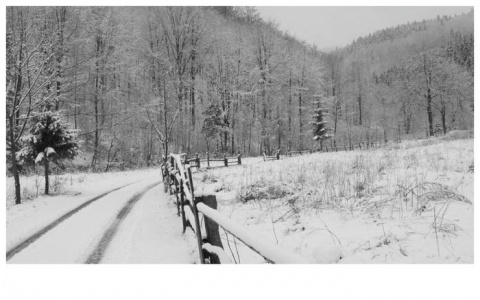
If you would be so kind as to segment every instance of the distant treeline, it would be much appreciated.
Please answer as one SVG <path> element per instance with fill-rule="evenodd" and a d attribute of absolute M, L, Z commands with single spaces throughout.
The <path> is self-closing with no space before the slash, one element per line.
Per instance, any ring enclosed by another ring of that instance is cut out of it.
<path fill-rule="evenodd" d="M 438 126 L 445 132 L 453 128 L 468 129 L 473 127 L 473 12 L 455 17 L 445 17 L 389 28 L 357 40 L 345 48 L 326 53 L 279 30 L 276 25 L 262 20 L 252 7 L 7 7 L 6 46 L 7 66 L 7 146 L 10 150 L 7 158 L 10 165 L 15 159 L 13 153 L 22 147 L 20 137 L 29 131 L 29 117 L 41 108 L 59 111 L 74 128 L 79 129 L 83 155 L 92 167 L 100 163 L 120 161 L 132 165 L 150 164 L 169 151 L 190 153 L 212 151 L 256 155 L 278 149 L 302 150 L 317 147 L 318 142 L 312 139 L 312 116 L 321 114 L 330 137 L 321 143 L 341 143 L 394 139 L 396 135 L 432 135 Z M 43 105 L 47 101 L 53 105 Z"/>

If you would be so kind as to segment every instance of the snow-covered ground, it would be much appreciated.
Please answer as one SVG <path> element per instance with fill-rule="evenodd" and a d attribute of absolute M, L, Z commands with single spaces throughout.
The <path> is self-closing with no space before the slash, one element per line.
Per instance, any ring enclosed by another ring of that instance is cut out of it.
<path fill-rule="evenodd" d="M 260 158 L 244 158 L 243 165 L 208 170 L 202 169 L 194 173 L 195 190 L 200 194 L 214 193 L 217 197 L 219 211 L 263 239 L 304 257 L 312 263 L 473 263 L 473 208 L 473 140 L 443 141 L 439 140 L 394 144 L 384 149 L 331 153 L 320 153 L 265 162 Z M 118 222 L 113 238 L 103 253 L 100 263 L 198 263 L 198 252 L 194 234 L 189 229 L 185 235 L 181 235 L 181 222 L 171 196 L 163 192 L 163 185 L 155 186 L 136 202 L 123 220 L 118 221 L 118 214 L 132 198 L 148 186 L 161 179 L 158 169 L 109 173 L 63 175 L 63 185 L 56 195 L 39 197 L 14 206 L 11 197 L 7 197 L 7 251 L 61 216 L 98 195 L 119 188 L 89 205 L 68 218 L 10 259 L 8 263 L 84 263 L 112 224 Z M 232 261 L 239 263 L 265 263 L 264 259 L 220 228 L 224 249 Z M 36 177 L 22 178 L 23 187 L 36 189 Z M 7 179 L 7 193 L 13 182 Z"/>
<path fill-rule="evenodd" d="M 140 171 L 86 175 L 83 184 L 75 185 L 75 191 L 66 195 L 45 196 L 14 206 L 7 206 L 7 251 L 18 245 L 29 237 L 71 210 L 87 202 L 95 196 L 122 187 L 100 198 L 64 220 L 11 258 L 7 263 L 85 263 L 98 246 L 104 234 L 119 217 L 129 201 L 139 193 L 161 180 L 158 170 Z M 176 208 L 169 197 L 163 191 L 163 183 L 147 191 L 134 205 L 119 225 L 111 242 L 106 248 L 100 263 L 198 263 L 198 253 L 193 235 L 181 235 L 181 222 L 176 213 Z"/>
<path fill-rule="evenodd" d="M 50 174 L 50 196 L 43 195 L 44 189 L 44 176 L 40 174 L 29 176 L 20 176 L 22 200 L 22 205 L 24 209 L 33 199 L 36 205 L 45 197 L 50 199 L 59 196 L 63 198 L 94 195 L 105 190 L 109 187 L 113 187 L 138 181 L 154 176 L 162 176 L 159 172 L 159 168 L 150 169 L 129 171 L 101 173 L 79 173 L 58 175 L 54 174 Z M 6 182 L 6 207 L 9 209 L 14 206 L 14 184 L 13 177 L 7 177 Z"/>
<path fill-rule="evenodd" d="M 26 237 L 32 234 L 55 220 L 69 211 L 94 197 L 116 188 L 137 182 L 141 182 L 151 178 L 160 178 L 158 170 L 153 169 L 145 171 L 115 172 L 111 173 L 75 174 L 62 175 L 66 182 L 63 188 L 64 190 L 61 194 L 45 195 L 41 195 L 37 198 L 29 200 L 25 200 L 21 205 L 13 205 L 13 196 L 10 192 L 13 188 L 13 182 L 12 178 L 7 178 L 7 200 L 6 207 L 7 213 L 6 218 L 7 240 L 6 244 L 7 250 L 20 242 Z M 27 189 L 35 187 L 36 176 L 31 177 L 21 177 L 21 182 L 23 189 Z"/>
<path fill-rule="evenodd" d="M 121 225 L 116 236 L 105 253 L 102 263 L 158 263 L 167 264 L 190 263 L 198 263 L 198 253 L 193 234 L 187 233 L 185 237 L 181 236 L 182 228 L 182 223 L 176 213 L 176 206 L 173 201 L 169 201 L 168 197 L 163 191 L 163 185 L 154 188 L 148 192 L 135 206 Z"/>
<path fill-rule="evenodd" d="M 452 141 L 432 140 L 394 144 L 385 149 L 331 153 L 321 153 L 289 158 L 283 156 L 281 161 L 263 162 L 260 158 L 245 159 L 245 164 L 237 167 L 208 170 L 201 170 L 194 175 L 197 190 L 202 193 L 216 193 L 219 204 L 219 210 L 237 222 L 269 241 L 304 256 L 314 263 L 474 263 L 473 172 L 473 139 Z M 263 263 L 263 259 L 222 230 L 225 251 L 238 262 Z"/>

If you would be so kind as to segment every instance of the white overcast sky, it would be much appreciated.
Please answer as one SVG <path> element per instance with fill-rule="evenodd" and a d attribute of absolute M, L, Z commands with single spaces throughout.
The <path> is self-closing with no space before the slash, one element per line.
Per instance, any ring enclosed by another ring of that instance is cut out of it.
<path fill-rule="evenodd" d="M 321 49 L 329 49 L 345 46 L 360 36 L 364 36 L 384 28 L 414 21 L 418 21 L 434 18 L 438 15 L 454 15 L 469 11 L 472 7 L 454 7 L 450 6 L 436 7 L 363 7 L 326 7 L 265 6 L 261 7 L 256 7 L 262 17 L 267 20 L 272 20 L 278 23 L 281 30 L 285 30 L 310 44 L 315 44 Z"/>

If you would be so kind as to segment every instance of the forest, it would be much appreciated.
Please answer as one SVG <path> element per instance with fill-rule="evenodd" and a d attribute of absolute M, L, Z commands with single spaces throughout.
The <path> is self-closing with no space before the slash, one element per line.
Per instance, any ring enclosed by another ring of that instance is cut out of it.
<path fill-rule="evenodd" d="M 459 16 L 444 16 L 388 28 L 357 39 L 345 47 L 327 53 L 279 29 L 277 24 L 263 20 L 253 7 L 7 7 L 6 42 L 6 105 L 7 173 L 15 178 L 16 198 L 20 201 L 19 175 L 35 168 L 36 163 L 44 162 L 43 168 L 48 174 L 50 157 L 73 159 L 73 163 L 55 163 L 55 167 L 103 171 L 119 164 L 128 168 L 157 164 L 166 153 L 240 153 L 248 157 L 276 151 L 304 150 L 329 145 L 429 137 L 444 134 L 453 129 L 473 130 L 473 95 L 474 63 L 473 11 Z"/>

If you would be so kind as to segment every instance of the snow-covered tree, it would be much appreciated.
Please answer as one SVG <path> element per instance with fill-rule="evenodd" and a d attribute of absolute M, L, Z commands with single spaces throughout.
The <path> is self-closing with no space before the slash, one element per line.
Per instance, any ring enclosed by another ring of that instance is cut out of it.
<path fill-rule="evenodd" d="M 211 140 L 220 133 L 224 131 L 226 126 L 222 121 L 222 112 L 218 104 L 211 104 L 203 113 L 205 116 L 202 127 L 201 131 L 205 138 L 208 153 L 209 149 L 209 145 Z"/>
<path fill-rule="evenodd" d="M 309 123 L 313 126 L 312 133 L 313 131 L 313 140 L 318 141 L 320 142 L 321 146 L 323 141 L 331 137 L 330 133 L 328 132 L 332 130 L 327 126 L 328 121 L 327 123 L 326 119 L 325 121 L 326 109 L 322 107 L 317 107 L 317 108 L 313 110 L 313 115 L 311 116 L 314 120 Z"/>
<path fill-rule="evenodd" d="M 44 112 L 35 113 L 31 116 L 30 121 L 31 128 L 29 133 L 20 139 L 24 147 L 17 153 L 17 160 L 23 164 L 44 162 L 45 174 L 45 194 L 49 194 L 49 163 L 51 160 L 66 159 L 73 159 L 79 152 L 78 147 L 78 143 L 76 139 L 77 131 L 69 128 L 69 124 L 63 121 L 60 112 L 48 110 Z"/>

